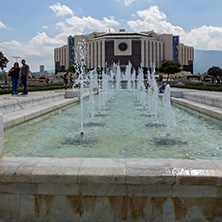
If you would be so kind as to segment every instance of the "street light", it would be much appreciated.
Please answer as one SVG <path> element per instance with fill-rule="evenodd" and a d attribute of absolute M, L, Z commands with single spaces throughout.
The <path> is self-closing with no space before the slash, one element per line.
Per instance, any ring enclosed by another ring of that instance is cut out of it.
<path fill-rule="evenodd" d="M 11 57 L 16 59 L 16 61 L 17 63 L 17 59 L 22 58 L 19 56 L 13 56 Z"/>

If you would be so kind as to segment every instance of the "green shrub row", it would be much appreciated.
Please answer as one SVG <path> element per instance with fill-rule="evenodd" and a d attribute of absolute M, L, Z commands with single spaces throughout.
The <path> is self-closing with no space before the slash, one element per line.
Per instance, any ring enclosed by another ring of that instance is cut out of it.
<path fill-rule="evenodd" d="M 183 85 L 172 85 L 171 87 L 175 88 L 179 88 L 194 89 L 202 90 L 211 91 L 217 91 L 222 92 L 222 86 L 215 87 L 209 86 L 203 85 L 205 86 L 199 86 Z"/>
<path fill-rule="evenodd" d="M 43 86 L 38 86 L 34 87 L 32 86 L 28 87 L 28 92 L 35 91 L 42 91 L 55 90 L 64 89 L 64 86 L 59 85 L 55 86 L 57 85 L 52 86 L 50 85 L 47 85 Z M 6 88 L 4 89 L 0 89 L 0 95 L 5 94 L 10 94 L 12 93 L 12 89 L 10 88 Z M 23 88 L 17 88 L 19 89 L 16 91 L 21 92 L 23 91 Z"/>
<path fill-rule="evenodd" d="M 215 88 L 219 87 L 222 87 L 222 85 L 210 84 L 208 84 L 200 82 L 189 82 L 191 83 L 187 82 L 189 83 L 185 83 L 185 85 L 190 86 L 200 86 L 213 87 L 217 87 Z"/>
<path fill-rule="evenodd" d="M 185 83 L 185 85 L 196 86 L 204 86 L 204 83 L 200 82 L 191 82 L 193 83 L 189 82 L 191 83 Z"/>

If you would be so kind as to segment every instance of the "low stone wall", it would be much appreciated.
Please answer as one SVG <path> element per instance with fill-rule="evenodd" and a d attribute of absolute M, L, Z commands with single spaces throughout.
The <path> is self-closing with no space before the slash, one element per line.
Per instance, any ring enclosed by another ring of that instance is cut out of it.
<path fill-rule="evenodd" d="M 196 93 L 184 92 L 183 94 L 183 98 L 186 99 L 200 103 L 208 105 L 222 108 L 222 92 L 220 96 L 218 95 L 210 95 L 202 94 L 199 92 L 200 93 Z"/>
<path fill-rule="evenodd" d="M 56 158 L 52 159 L 48 158 L 4 158 L 0 163 L 0 219 L 16 219 L 16 221 L 73 221 L 78 222 L 82 221 L 111 222 L 164 221 L 178 221 L 182 222 L 193 221 L 222 221 L 222 161 L 198 160 L 146 159 L 131 159 L 63 158 Z"/>
<path fill-rule="evenodd" d="M 0 160 L 3 156 L 4 146 L 4 128 L 3 119 L 3 115 L 4 114 L 0 113 Z"/>
<path fill-rule="evenodd" d="M 172 102 L 188 108 L 208 116 L 215 119 L 222 121 L 222 93 L 218 92 L 210 92 L 210 93 L 205 91 L 201 92 L 196 90 L 192 90 L 174 89 L 174 87 L 171 91 L 171 100 Z M 163 97 L 163 94 L 159 94 L 159 97 Z"/>
<path fill-rule="evenodd" d="M 64 97 L 65 93 L 61 92 L 46 92 L 48 93 L 42 92 L 34 93 L 30 92 L 31 96 L 7 96 L 2 96 L 0 102 L 0 113 L 7 114 L 12 112 L 16 112 L 21 110 L 34 107 L 51 102 L 60 100 L 65 98 Z"/>

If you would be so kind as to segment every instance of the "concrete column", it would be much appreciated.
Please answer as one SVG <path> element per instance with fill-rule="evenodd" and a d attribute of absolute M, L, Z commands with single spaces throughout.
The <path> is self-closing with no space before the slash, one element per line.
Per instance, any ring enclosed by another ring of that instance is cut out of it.
<path fill-rule="evenodd" d="M 102 40 L 102 67 L 105 67 L 105 61 L 106 63 L 105 58 L 106 60 L 105 55 L 105 40 Z"/>
<path fill-rule="evenodd" d="M 145 65 L 144 62 L 144 55 L 145 57 L 144 52 L 144 42 L 146 41 L 142 40 L 141 41 L 141 59 L 142 67 L 146 66 Z"/>
<path fill-rule="evenodd" d="M 156 54 L 156 41 L 153 41 L 153 62 L 155 63 L 155 67 L 157 67 Z"/>
<path fill-rule="evenodd" d="M 3 118 L 3 114 L 0 113 L 0 159 L 3 157 L 4 143 L 3 139 L 4 141 L 4 131 Z"/>
<path fill-rule="evenodd" d="M 98 66 L 102 67 L 101 66 L 101 40 L 99 40 L 98 43 Z"/>
<path fill-rule="evenodd" d="M 159 49 L 159 42 L 157 42 L 156 47 L 156 67 L 158 68 L 160 64 L 159 63 L 159 56 L 160 58 Z"/>
<path fill-rule="evenodd" d="M 94 46 L 94 50 L 95 54 L 94 55 L 95 59 L 94 57 L 94 67 L 92 68 L 96 68 L 98 63 L 97 57 L 98 59 L 98 53 L 97 49 L 98 41 L 95 41 Z"/>
<path fill-rule="evenodd" d="M 162 63 L 164 59 L 164 45 L 165 44 L 161 43 L 161 59 L 160 63 Z"/>
<path fill-rule="evenodd" d="M 93 49 L 93 42 L 91 42 L 91 67 L 92 69 L 94 65 L 93 61 L 94 63 L 94 59 L 93 56 L 94 58 Z"/>
<path fill-rule="evenodd" d="M 86 42 L 86 50 L 87 54 L 86 59 L 86 65 L 89 69 L 89 44 L 90 43 Z"/>
<path fill-rule="evenodd" d="M 152 63 L 154 62 L 153 59 L 153 52 L 152 54 L 153 48 L 153 41 L 150 41 L 150 62 L 149 67 L 152 68 Z"/>
<path fill-rule="evenodd" d="M 149 63 L 149 52 L 148 41 L 147 39 L 145 43 L 146 45 L 146 59 L 145 57 L 146 61 L 146 67 L 148 68 L 150 64 Z"/>

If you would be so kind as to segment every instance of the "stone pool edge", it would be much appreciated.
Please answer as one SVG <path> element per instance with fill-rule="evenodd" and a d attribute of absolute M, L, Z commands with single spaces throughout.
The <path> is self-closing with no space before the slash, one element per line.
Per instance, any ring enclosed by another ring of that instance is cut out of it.
<path fill-rule="evenodd" d="M 0 219 L 17 219 L 23 221 L 32 219 L 38 221 L 46 220 L 55 222 L 56 221 L 107 221 L 182 221 L 222 221 L 222 160 L 191 160 L 169 159 L 145 159 L 137 158 L 133 159 L 83 158 L 55 158 L 11 157 L 3 157 L 0 161 Z M 201 112 L 201 110 L 195 110 Z"/>
<path fill-rule="evenodd" d="M 176 97 L 171 96 L 171 102 L 179 105 L 183 107 L 188 108 L 192 110 L 205 115 L 214 119 L 216 119 L 222 121 L 222 108 L 208 105 L 206 104 L 200 103 L 179 97 L 176 98 Z M 163 96 L 163 94 L 159 94 L 159 97 L 162 98 Z"/>
<path fill-rule="evenodd" d="M 209 217 L 213 220 L 217 217 L 222 218 L 222 160 L 191 160 L 169 159 L 153 159 L 131 158 L 126 159 L 92 158 L 55 158 L 21 157 L 4 157 L 0 162 L 0 218 L 18 218 L 23 220 L 32 218 L 41 219 L 51 219 L 51 221 L 58 221 L 65 218 L 69 221 L 141 221 L 142 214 L 144 218 L 155 218 L 159 220 L 162 216 L 168 221 L 184 221 L 190 218 L 204 220 Z M 106 210 L 108 215 L 102 215 L 98 212 L 102 210 Z M 211 201 L 212 206 L 206 205 L 205 200 Z M 96 220 L 99 216 L 103 220 Z M 180 209 L 177 208 L 178 203 Z"/>

